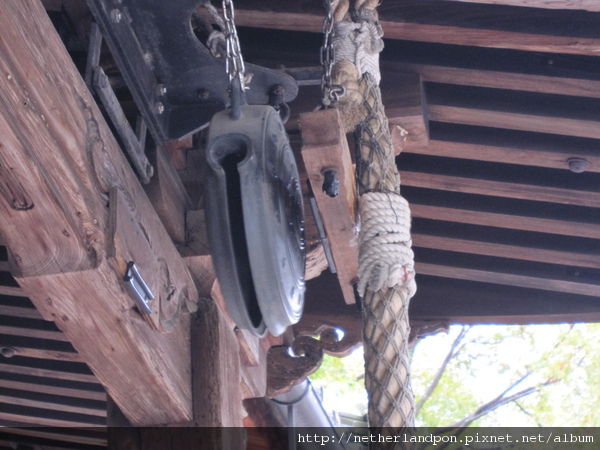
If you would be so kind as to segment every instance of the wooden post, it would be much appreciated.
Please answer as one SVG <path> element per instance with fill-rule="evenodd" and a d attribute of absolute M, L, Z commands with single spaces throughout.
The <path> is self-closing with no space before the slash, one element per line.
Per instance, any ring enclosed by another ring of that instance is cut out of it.
<path fill-rule="evenodd" d="M 0 231 L 12 255 L 11 269 L 20 284 L 46 319 L 55 321 L 132 424 L 141 425 L 184 422 L 193 419 L 189 331 L 189 317 L 183 309 L 187 301 L 197 301 L 197 292 L 185 265 L 142 189 L 39 1 L 33 0 L 5 0 L 0 11 L 0 188 Z M 148 271 L 157 275 L 148 279 L 157 296 L 152 308 L 159 312 L 159 327 L 165 314 L 173 328 L 169 334 L 154 329 L 143 319 L 123 284 L 123 264 L 130 258 L 149 261 L 150 267 L 139 266 L 142 275 Z M 130 217 L 110 233 L 110 191 L 121 193 Z"/>

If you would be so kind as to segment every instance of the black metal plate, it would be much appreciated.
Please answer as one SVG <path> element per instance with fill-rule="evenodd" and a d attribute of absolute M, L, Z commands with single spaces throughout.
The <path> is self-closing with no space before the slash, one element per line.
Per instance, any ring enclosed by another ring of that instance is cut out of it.
<path fill-rule="evenodd" d="M 228 83 L 224 60 L 212 56 L 207 48 L 194 35 L 191 23 L 192 12 L 208 0 L 88 0 L 89 6 L 134 97 L 155 139 L 162 141 L 177 139 L 196 131 L 210 121 L 214 113 L 224 109 L 229 104 Z M 249 104 L 268 104 L 268 91 L 275 85 L 282 85 L 285 91 L 284 102 L 290 102 L 296 97 L 298 90 L 297 84 L 293 78 L 286 74 L 247 63 L 246 72 L 254 74 L 245 97 Z M 159 84 L 167 88 L 164 95 L 160 93 Z M 164 110 L 161 114 L 156 103 L 161 103 Z"/>

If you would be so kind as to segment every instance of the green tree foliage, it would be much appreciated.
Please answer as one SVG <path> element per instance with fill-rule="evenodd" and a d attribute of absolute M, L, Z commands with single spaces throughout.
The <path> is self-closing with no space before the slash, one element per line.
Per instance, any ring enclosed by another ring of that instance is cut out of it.
<path fill-rule="evenodd" d="M 600 324 L 499 326 L 478 326 L 470 328 L 462 339 L 460 349 L 447 364 L 437 388 L 425 400 L 417 416 L 417 424 L 425 426 L 468 425 L 485 426 L 599 426 L 600 421 L 594 411 L 599 400 L 600 374 L 600 350 L 596 344 L 600 335 Z M 427 389 L 463 328 L 452 326 L 449 335 L 430 336 L 416 346 L 413 359 L 413 387 L 417 398 L 427 394 Z"/>
<path fill-rule="evenodd" d="M 412 384 L 417 402 L 417 426 L 588 426 L 593 427 L 600 426 L 600 416 L 596 412 L 600 399 L 600 324 L 451 327 L 448 334 L 440 334 L 424 338 L 413 348 Z M 316 385 L 324 387 L 327 406 L 338 411 L 362 414 L 366 413 L 366 394 L 364 390 L 362 351 L 358 350 L 346 358 L 326 357 L 321 369 L 310 377 Z"/>

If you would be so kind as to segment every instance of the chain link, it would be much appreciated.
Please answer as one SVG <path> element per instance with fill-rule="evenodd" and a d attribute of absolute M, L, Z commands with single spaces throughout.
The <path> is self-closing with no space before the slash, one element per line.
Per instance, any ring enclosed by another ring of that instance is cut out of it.
<path fill-rule="evenodd" d="M 242 91 L 246 89 L 245 70 L 244 62 L 241 53 L 240 46 L 234 19 L 234 8 L 232 0 L 223 0 L 222 4 L 225 27 L 224 31 L 226 42 L 226 70 L 229 77 L 230 87 L 232 89 L 233 81 L 236 77 L 239 81 Z"/>
<path fill-rule="evenodd" d="M 326 15 L 324 19 L 322 28 L 323 36 L 323 43 L 321 47 L 320 60 L 323 70 L 321 83 L 322 95 L 323 93 L 322 101 L 323 107 L 326 108 L 330 106 L 336 99 L 332 96 L 332 70 L 334 59 L 334 52 L 332 38 L 334 23 L 332 7 L 333 0 L 324 0 L 324 5 L 326 9 Z"/>
<path fill-rule="evenodd" d="M 322 95 L 322 103 L 324 109 L 330 107 L 338 101 L 340 96 L 345 92 L 343 85 L 333 84 L 332 79 L 332 71 L 335 60 L 335 51 L 333 45 L 334 23 L 333 10 L 332 6 L 335 0 L 324 0 L 324 4 L 326 9 L 326 15 L 324 20 L 322 29 L 323 35 L 323 42 L 320 54 L 320 62 L 323 69 L 323 73 L 321 83 Z"/>

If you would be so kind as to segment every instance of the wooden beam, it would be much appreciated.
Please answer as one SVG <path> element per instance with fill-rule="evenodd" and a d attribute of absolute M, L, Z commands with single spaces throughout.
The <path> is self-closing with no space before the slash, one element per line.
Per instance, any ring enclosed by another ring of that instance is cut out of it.
<path fill-rule="evenodd" d="M 566 189 L 531 185 L 527 184 L 503 182 L 459 177 L 408 171 L 401 171 L 402 185 L 431 189 L 434 189 L 473 194 L 520 199 L 563 204 L 584 206 L 594 208 L 600 208 L 600 195 L 594 192 L 586 191 L 578 191 Z"/>
<path fill-rule="evenodd" d="M 0 315 L 33 319 L 42 320 L 44 319 L 37 309 L 24 307 L 19 307 L 0 304 Z"/>
<path fill-rule="evenodd" d="M 98 383 L 97 379 L 94 375 L 69 372 L 31 367 L 14 365 L 12 364 L 0 363 L 0 372 L 48 378 L 52 378 L 61 380 L 65 380 L 88 383 Z"/>
<path fill-rule="evenodd" d="M 588 322 L 597 322 L 600 318 L 600 306 L 594 297 L 496 284 L 492 285 L 486 283 L 421 275 L 419 281 L 419 291 L 410 303 L 410 317 L 415 320 L 447 320 L 451 323 L 485 323 L 508 324 Z"/>
<path fill-rule="evenodd" d="M 59 361 L 77 362 L 82 363 L 84 362 L 78 353 L 71 352 L 67 352 L 54 350 L 33 348 L 21 346 L 10 345 L 9 348 L 15 352 L 13 356 L 19 356 L 28 358 L 45 359 Z"/>
<path fill-rule="evenodd" d="M 90 428 L 80 427 L 75 429 L 49 430 L 42 428 L 15 428 L 5 427 L 1 432 L 20 436 L 43 439 L 53 440 L 84 445 L 102 447 L 106 447 L 106 430 L 99 427 Z"/>
<path fill-rule="evenodd" d="M 17 297 L 28 297 L 28 295 L 21 287 L 17 287 L 7 286 L 0 285 L 0 295 L 12 296 Z"/>
<path fill-rule="evenodd" d="M 596 12 L 600 12 L 600 4 L 595 0 L 513 0 L 445 0 L 448 1 L 456 1 L 470 3 L 519 6 L 533 8 L 556 9 L 562 10 L 565 9 L 582 10 Z"/>
<path fill-rule="evenodd" d="M 594 239 L 600 239 L 600 228 L 597 224 L 591 223 L 574 222 L 566 220 L 550 219 L 479 211 L 435 206 L 412 203 L 411 208 L 413 217 L 477 225 L 546 233 L 589 238 Z"/>
<path fill-rule="evenodd" d="M 341 117 L 337 109 L 329 109 L 300 115 L 300 125 L 303 139 L 302 156 L 320 213 L 330 246 L 339 282 L 346 302 L 350 304 L 355 302 L 354 289 L 358 267 L 358 236 L 355 225 L 356 213 L 355 209 L 356 197 L 354 171 Z M 339 195 L 329 196 L 323 189 L 326 171 L 334 171 L 339 181 Z"/>
<path fill-rule="evenodd" d="M 501 244 L 463 239 L 435 236 L 413 233 L 413 246 L 464 253 L 469 253 L 504 258 L 564 265 L 580 267 L 586 267 L 600 269 L 600 261 L 596 254 L 588 254 L 551 250 L 529 247 Z"/>
<path fill-rule="evenodd" d="M 450 84 L 485 87 L 489 88 L 515 90 L 594 98 L 600 98 L 600 80 L 538 75 L 522 73 L 506 72 L 434 65 L 435 64 L 422 64 L 406 62 L 394 62 L 382 61 L 381 65 L 384 71 L 398 70 L 417 73 L 421 76 L 423 81 Z"/>
<path fill-rule="evenodd" d="M 431 121 L 449 122 L 453 123 L 528 131 L 553 134 L 565 134 L 565 135 L 600 139 L 600 122 L 592 120 L 525 114 L 509 111 L 495 111 L 491 110 L 429 103 L 429 117 Z"/>
<path fill-rule="evenodd" d="M 50 386 L 42 384 L 23 381 L 11 380 L 0 378 L 0 388 L 10 389 L 14 389 L 33 392 L 44 393 L 52 392 L 55 395 L 101 401 L 106 401 L 107 397 L 105 392 L 101 392 L 74 388 L 70 387 Z"/>
<path fill-rule="evenodd" d="M 56 331 L 44 330 L 29 328 L 18 327 L 12 326 L 0 325 L 0 334 L 33 338 L 47 340 L 53 340 L 58 341 L 69 342 L 68 338 L 60 331 Z"/>
<path fill-rule="evenodd" d="M 409 153 L 465 159 L 542 167 L 568 170 L 568 159 L 573 157 L 584 159 L 590 163 L 586 170 L 588 172 L 600 173 L 600 155 L 592 155 L 586 152 L 577 152 L 576 148 L 572 153 L 567 150 L 561 152 L 526 149 L 459 142 L 455 142 L 431 139 L 428 146 L 420 147 L 407 146 L 403 152 Z"/>
<path fill-rule="evenodd" d="M 401 2 L 383 3 L 379 8 L 379 14 L 386 38 L 481 47 L 514 49 L 534 52 L 588 55 L 598 55 L 600 51 L 600 35 L 595 24 L 596 14 L 579 11 L 533 10 L 524 16 L 522 8 L 496 5 L 472 5 L 450 2 L 441 7 L 439 2 L 424 0 L 405 0 Z M 245 26 L 298 31 L 321 32 L 323 13 L 321 3 L 240 0 L 236 13 L 236 24 Z"/>
<path fill-rule="evenodd" d="M 46 417 L 32 416 L 26 413 L 16 413 L 0 411 L 0 420 L 5 420 L 11 422 L 15 422 L 34 425 L 33 426 L 64 427 L 70 427 L 95 426 L 101 425 L 101 423 L 97 423 L 82 421 L 78 421 L 67 419 L 62 419 L 54 417 Z"/>
<path fill-rule="evenodd" d="M 46 398 L 29 394 L 30 398 L 25 398 L 18 396 L 13 393 L 7 394 L 0 393 L 0 403 L 26 407 L 37 408 L 53 411 L 57 411 L 102 417 L 106 417 L 106 408 L 102 406 L 98 408 L 94 408 L 82 405 L 78 406 L 72 405 L 67 402 L 61 402 L 57 400 L 50 401 Z"/>
<path fill-rule="evenodd" d="M 495 271 L 489 271 L 435 264 L 423 263 L 416 263 L 416 269 L 417 273 L 445 278 L 466 280 L 489 283 L 522 287 L 557 292 L 562 292 L 566 293 L 596 297 L 600 296 L 600 285 L 589 284 L 569 281 L 507 273 L 503 273 Z"/>
<path fill-rule="evenodd" d="M 100 380 L 135 426 L 186 421 L 192 417 L 189 329 L 189 315 L 181 314 L 171 333 L 152 330 L 134 309 L 134 304 L 123 283 L 125 258 L 136 257 L 138 251 L 150 251 L 160 269 L 158 277 L 148 280 L 156 294 L 155 307 L 168 309 L 169 316 L 184 307 L 185 299 L 197 300 L 196 289 L 182 260 L 138 182 L 42 6 L 37 0 L 4 1 L 0 18 L 0 129 L 3 139 L 0 155 L 0 179 L 4 188 L 0 197 L 0 228 L 14 259 L 15 277 L 45 318 L 56 322 L 97 376 L 88 376 L 88 382 Z M 121 191 L 129 203 L 132 229 L 143 230 L 144 250 L 121 235 L 115 243 L 108 232 L 110 211 L 107 194 L 113 189 Z"/>

